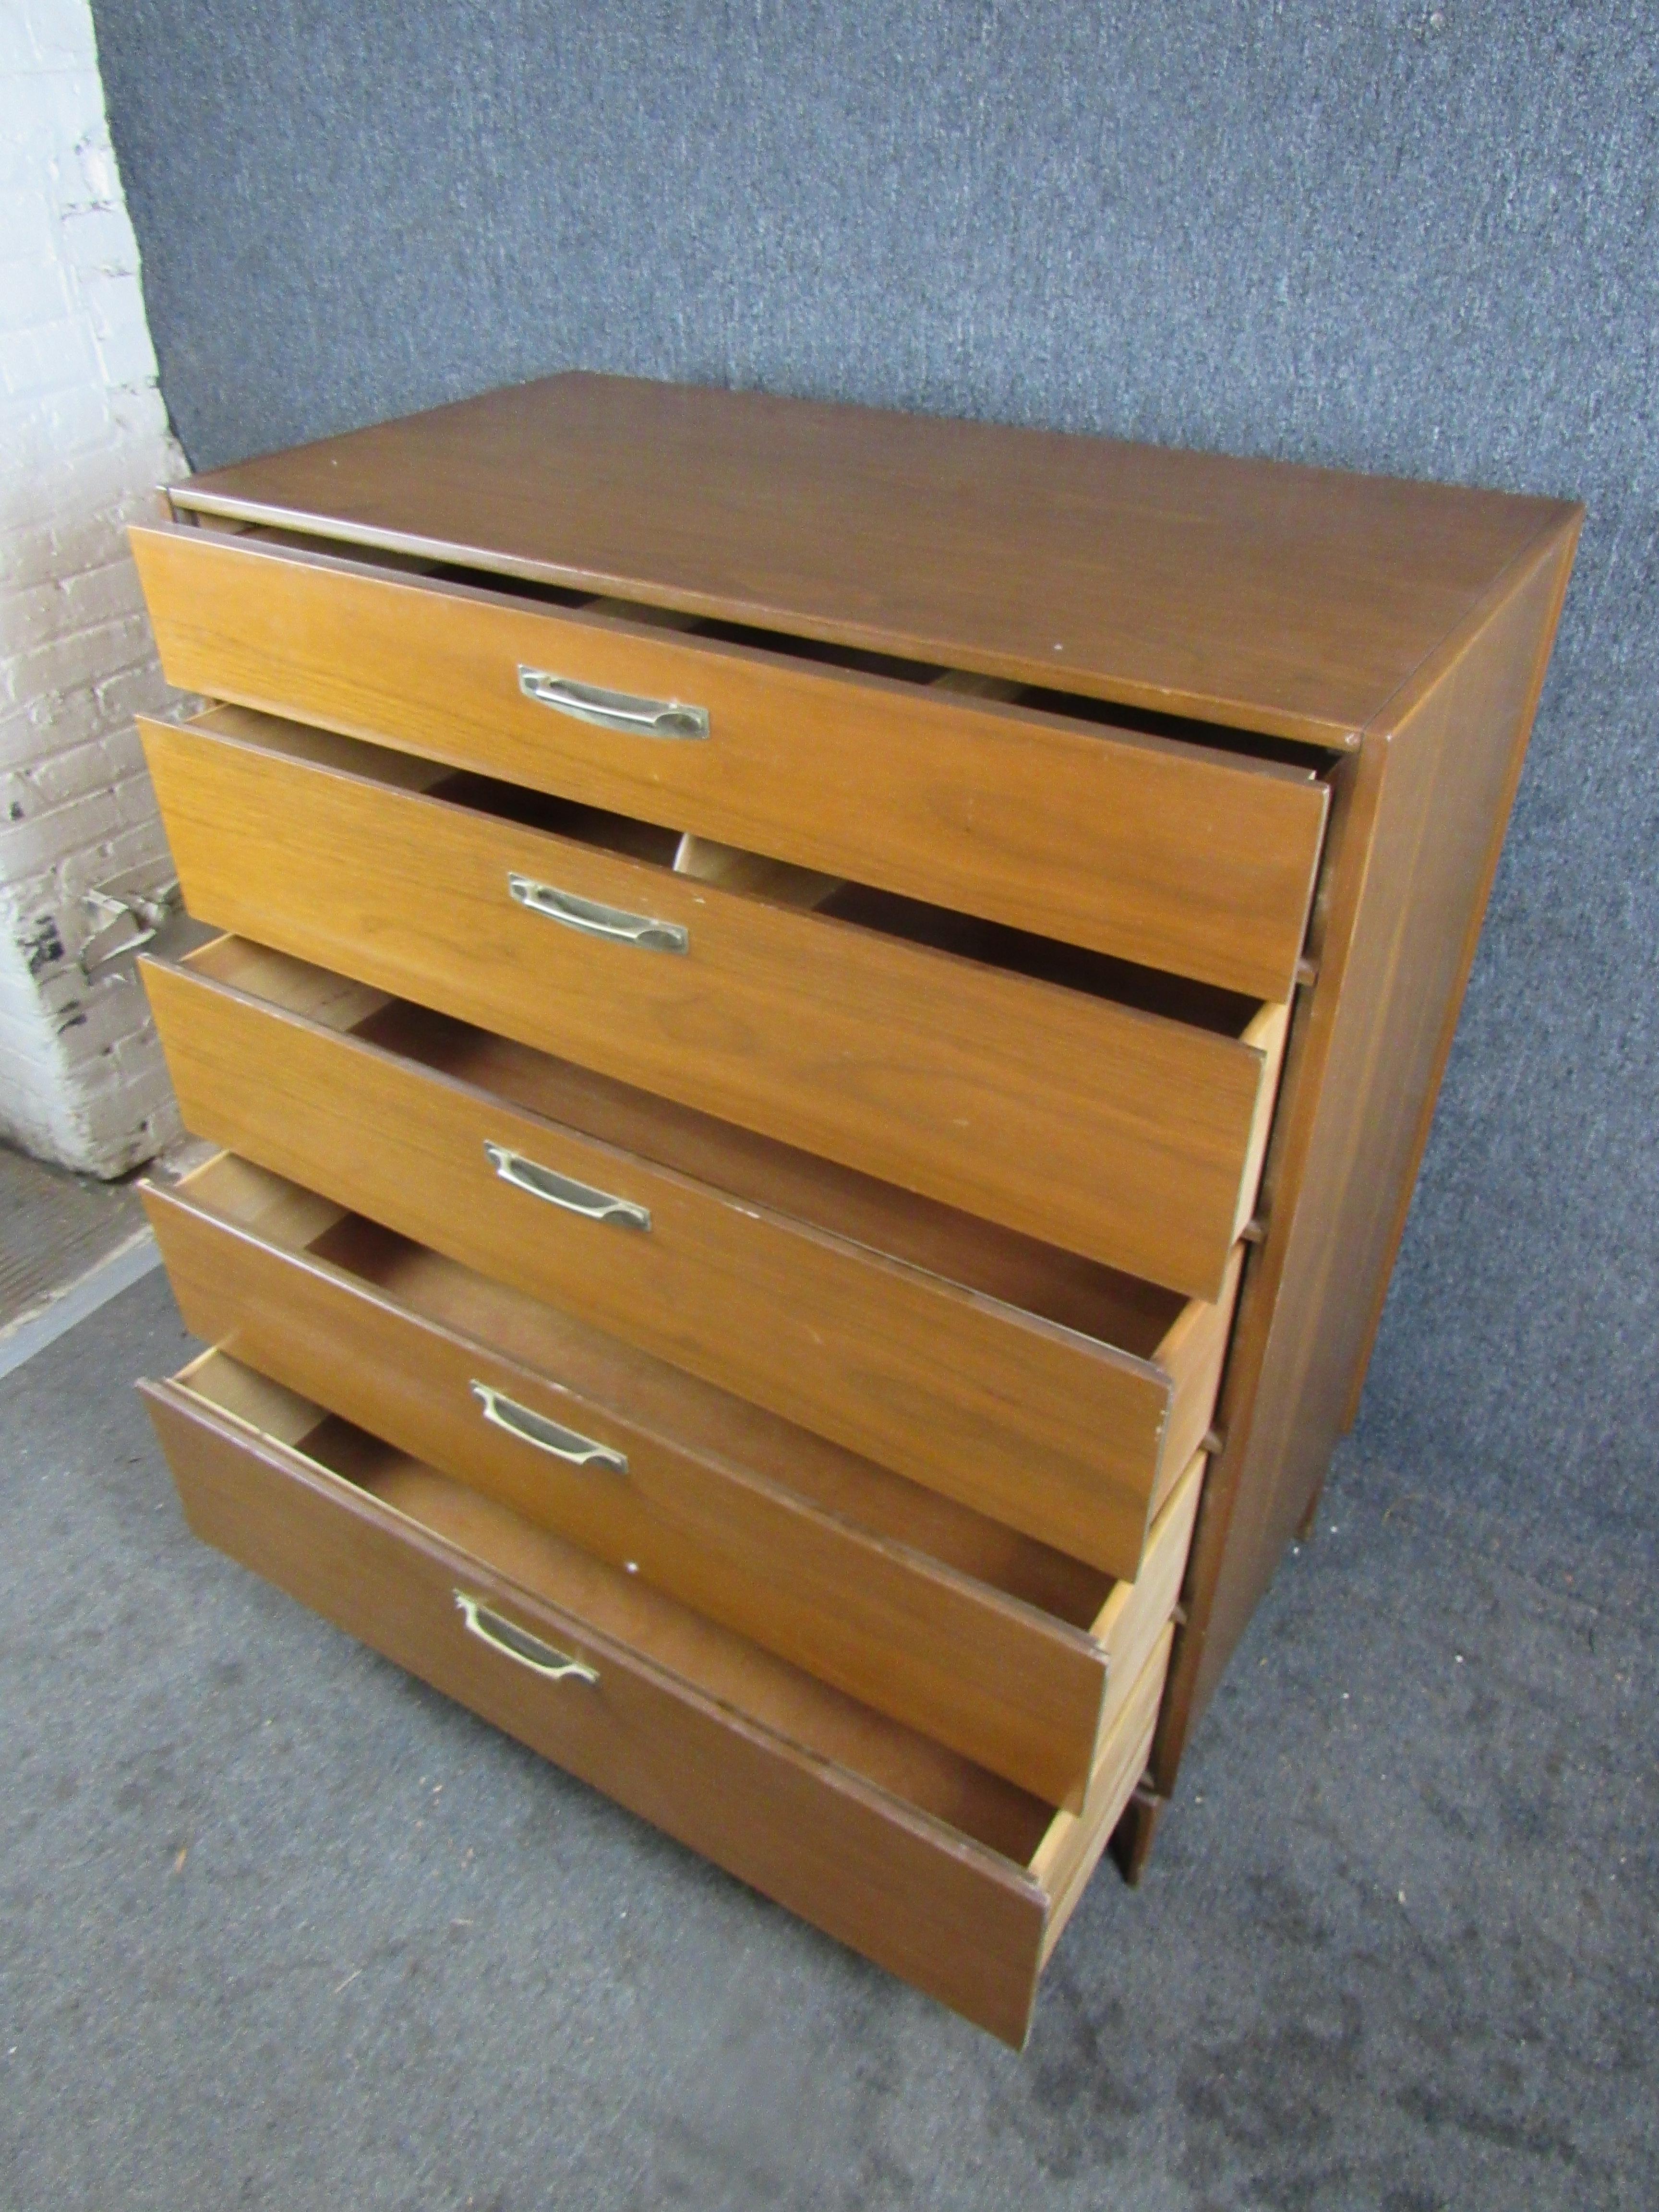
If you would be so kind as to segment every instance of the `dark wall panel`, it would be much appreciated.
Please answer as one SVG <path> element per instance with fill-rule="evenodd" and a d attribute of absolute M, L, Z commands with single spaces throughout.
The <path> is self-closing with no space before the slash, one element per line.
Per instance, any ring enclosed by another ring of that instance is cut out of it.
<path fill-rule="evenodd" d="M 1651 1529 L 1659 1370 L 1659 79 L 1650 8 L 1462 4 L 1299 9 L 1199 1 L 1178 9 L 1070 5 L 530 5 L 353 0 L 96 0 L 100 50 L 168 404 L 191 459 L 202 466 L 568 365 L 769 388 L 1585 497 L 1590 515 L 1558 654 L 1367 1398 L 1362 1443 L 1562 1528 L 1591 1513 Z"/>

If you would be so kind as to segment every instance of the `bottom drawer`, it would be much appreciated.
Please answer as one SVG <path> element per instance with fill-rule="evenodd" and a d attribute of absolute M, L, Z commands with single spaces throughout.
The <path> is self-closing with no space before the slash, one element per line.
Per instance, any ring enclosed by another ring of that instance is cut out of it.
<path fill-rule="evenodd" d="M 1015 2045 L 1024 2044 L 1041 1967 L 1146 1765 L 1174 1631 L 1164 1628 L 1107 1736 L 1081 1813 L 1055 1813 L 1024 1791 L 822 1683 L 215 1351 L 169 1382 L 143 1386 L 193 1530 L 349 1632 L 750 1884 Z"/>

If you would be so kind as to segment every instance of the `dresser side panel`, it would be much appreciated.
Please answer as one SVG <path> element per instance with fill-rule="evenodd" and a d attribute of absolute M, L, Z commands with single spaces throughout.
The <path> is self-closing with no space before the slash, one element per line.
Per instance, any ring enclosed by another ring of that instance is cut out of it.
<path fill-rule="evenodd" d="M 1527 694 L 1506 740 L 1503 789 L 1486 824 L 1486 848 L 1468 905 L 1455 981 L 1441 1007 L 1438 1033 L 1430 1071 L 1419 1098 L 1409 1159 L 1392 1195 L 1392 1220 L 1375 1273 L 1370 1310 L 1352 1370 L 1340 1428 L 1345 1432 L 1353 1426 L 1454 1040 L 1510 817 L 1571 572 L 1579 532 L 1577 522 L 1565 533 L 1557 556 L 1516 595 L 1505 616 L 1529 631 L 1531 665 Z M 1502 735 L 1510 698 L 1507 684 L 1488 683 L 1486 698 L 1470 698 L 1449 677 L 1416 710 L 1438 742 L 1461 734 L 1462 715 L 1474 730 L 1489 714 L 1496 735 Z M 1474 782 L 1474 763 L 1456 763 L 1465 787 Z M 1505 658 L 1502 674 L 1511 678 L 1518 669 L 1519 641 L 1513 658 Z M 1466 818 L 1471 833 L 1479 834 L 1482 818 L 1477 811 Z M 1547 607 L 1539 619 L 1540 595 L 1547 595 Z M 1437 706 L 1439 721 L 1430 723 L 1431 704 Z"/>
<path fill-rule="evenodd" d="M 1212 1468 L 1193 1552 L 1187 1626 L 1178 1641 L 1153 1764 L 1159 1790 L 1170 1789 L 1184 1744 L 1320 1485 L 1363 1376 L 1417 1173 L 1516 787 L 1577 540 L 1577 524 L 1550 533 L 1515 570 L 1504 597 L 1425 671 L 1339 785 L 1325 898 L 1315 921 L 1320 978 L 1297 1026 L 1265 1194 L 1269 1232 L 1247 1279 L 1218 1417 L 1228 1446 Z"/>

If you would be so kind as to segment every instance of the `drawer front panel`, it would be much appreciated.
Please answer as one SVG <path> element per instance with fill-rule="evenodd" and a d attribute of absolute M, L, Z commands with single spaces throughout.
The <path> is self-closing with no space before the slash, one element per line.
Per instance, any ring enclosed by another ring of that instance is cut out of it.
<path fill-rule="evenodd" d="M 293 1451 L 206 1407 L 178 1384 L 145 1385 L 154 1419 L 194 1532 L 432 1685 L 810 1921 L 1017 2045 L 1024 2039 L 1041 1951 L 1047 1896 L 1025 1870 L 855 1777 L 811 1757 L 537 1599 Z M 456 1594 L 465 1593 L 599 1677 L 551 1681 L 470 1635 Z"/>
<path fill-rule="evenodd" d="M 149 723 L 144 733 L 165 823 L 191 911 L 201 919 L 1151 1280 L 1209 1300 L 1219 1297 L 1231 1248 L 1251 1206 L 1273 1073 L 1266 1054 L 1237 1039 L 674 875 L 669 871 L 234 736 Z M 554 887 L 565 901 L 637 920 L 604 942 L 514 898 L 513 878 Z"/>
<path fill-rule="evenodd" d="M 1297 770 L 821 667 L 580 612 L 545 611 L 477 591 L 401 578 L 191 528 L 137 528 L 131 533 L 167 675 L 173 684 L 842 875 L 1262 998 L 1285 1000 L 1303 941 L 1327 804 L 1323 785 Z M 649 701 L 695 702 L 708 711 L 709 736 L 690 740 L 610 731 L 538 704 L 520 690 L 521 666 Z"/>
<path fill-rule="evenodd" d="M 1106 1711 L 1107 1655 L 1085 1635 L 897 1544 L 886 1542 L 757 1476 L 562 1388 L 556 1372 L 531 1369 L 407 1310 L 367 1283 L 311 1255 L 282 1249 L 192 1206 L 185 1196 L 150 1188 L 144 1200 L 187 1326 L 245 1364 L 619 1566 L 631 1561 L 651 1584 L 1054 1804 L 1080 1807 Z M 622 1459 L 573 1463 L 510 1428 L 518 1408 Z M 489 1420 L 479 1386 L 500 1393 L 507 1410 Z M 1124 1641 L 1115 1636 L 1111 1687 L 1118 1689 Z M 1168 1613 L 1171 1590 L 1148 1635 Z"/>
<path fill-rule="evenodd" d="M 146 961 L 144 977 L 187 1127 L 437 1251 L 592 1321 L 616 1335 L 1114 1575 L 1133 1580 L 1142 1555 L 1170 1410 L 1170 1383 L 1154 1368 L 856 1246 L 717 1192 L 182 968 Z M 649 1214 L 649 1231 L 548 1202 L 499 1174 L 485 1144 Z"/>

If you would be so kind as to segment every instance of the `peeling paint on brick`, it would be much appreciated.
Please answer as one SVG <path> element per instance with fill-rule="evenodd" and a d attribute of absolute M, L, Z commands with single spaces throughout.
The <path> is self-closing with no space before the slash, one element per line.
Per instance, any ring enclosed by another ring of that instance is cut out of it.
<path fill-rule="evenodd" d="M 46 969 L 67 957 L 66 951 L 55 917 L 47 915 L 38 919 L 32 931 L 19 936 L 17 943 L 30 975 L 40 975 Z"/>

